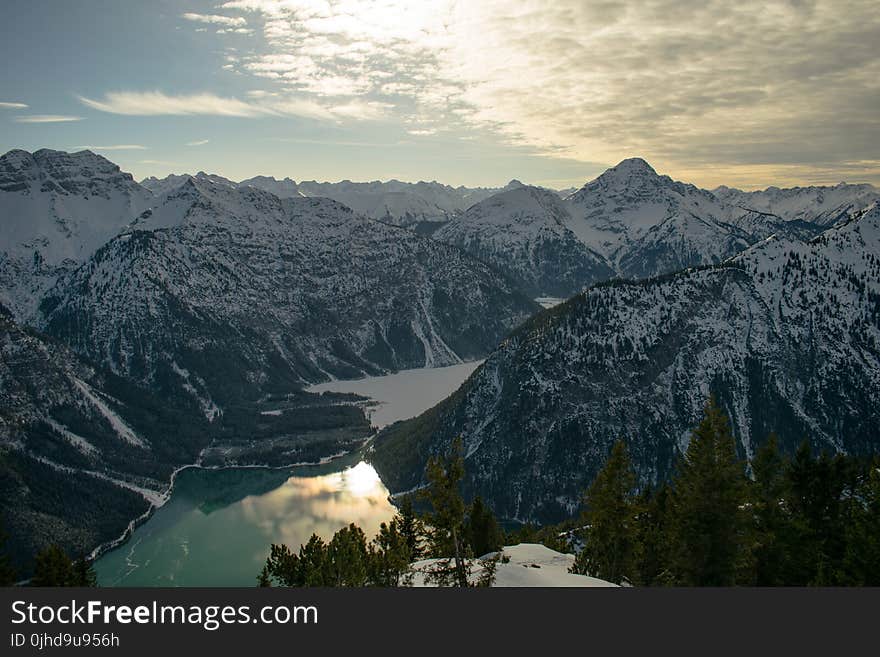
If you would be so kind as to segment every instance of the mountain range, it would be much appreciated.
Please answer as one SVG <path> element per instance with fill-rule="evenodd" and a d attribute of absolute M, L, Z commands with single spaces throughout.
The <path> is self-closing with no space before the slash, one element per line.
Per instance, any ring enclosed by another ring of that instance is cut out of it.
<path fill-rule="evenodd" d="M 656 278 L 597 284 L 558 307 L 533 317 L 505 340 L 454 395 L 419 417 L 392 426 L 376 439 L 372 460 L 393 493 L 423 485 L 424 467 L 429 455 L 446 452 L 455 437 L 462 437 L 466 450 L 467 490 L 480 495 L 502 516 L 527 521 L 559 520 L 572 514 L 616 439 L 626 440 L 641 482 L 654 483 L 669 475 L 711 393 L 730 416 L 740 455 L 749 459 L 772 431 L 788 452 L 808 438 L 816 449 L 857 454 L 876 452 L 880 422 L 880 204 L 874 203 L 808 242 L 773 236 L 718 265 L 689 269 Z"/>
<path fill-rule="evenodd" d="M 742 454 L 747 457 L 771 429 L 790 447 L 804 437 L 840 452 L 875 450 L 879 403 L 877 189 L 864 185 L 743 192 L 726 188 L 703 190 L 659 174 L 642 159 L 627 159 L 578 189 L 561 193 L 515 181 L 499 189 L 451 187 L 437 183 L 318 183 L 259 177 L 237 182 L 203 172 L 137 182 L 113 163 L 89 151 L 74 153 L 44 150 L 7 152 L 0 160 L 0 479 L 4 494 L 4 518 L 13 518 L 20 555 L 60 535 L 69 549 L 92 550 L 160 499 L 173 469 L 199 460 L 217 464 L 311 461 L 350 448 L 369 433 L 368 423 L 350 399 L 309 396 L 306 384 L 489 357 L 459 391 L 421 417 L 389 427 L 376 441 L 372 458 L 394 492 L 419 486 L 425 460 L 460 434 L 468 444 L 467 492 L 482 494 L 502 516 L 524 520 L 556 519 L 570 513 L 615 438 L 626 437 L 644 482 L 666 477 L 711 391 L 732 415 Z M 545 313 L 533 299 L 547 295 L 572 299 Z M 298 412 L 266 415 L 280 399 Z"/>

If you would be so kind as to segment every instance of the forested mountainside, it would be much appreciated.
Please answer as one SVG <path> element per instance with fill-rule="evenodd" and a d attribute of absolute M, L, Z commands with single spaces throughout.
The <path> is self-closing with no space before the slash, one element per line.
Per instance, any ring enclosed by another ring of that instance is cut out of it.
<path fill-rule="evenodd" d="M 812 241 L 767 239 L 720 266 L 703 267 L 644 281 L 622 281 L 596 285 L 565 304 L 533 318 L 508 338 L 454 395 L 420 417 L 389 427 L 376 441 L 373 461 L 393 493 L 421 485 L 426 458 L 448 449 L 454 436 L 465 438 L 468 492 L 482 495 L 500 515 L 523 520 L 547 520 L 569 516 L 615 439 L 625 439 L 641 481 L 654 482 L 667 476 L 684 447 L 710 392 L 730 416 L 741 455 L 748 458 L 771 431 L 778 433 L 782 447 L 791 450 L 806 437 L 816 447 L 855 454 L 877 451 L 880 420 L 880 207 L 876 204 Z"/>
<path fill-rule="evenodd" d="M 102 542 L 118 537 L 132 519 L 160 501 L 174 467 L 193 462 L 209 440 L 208 424 L 193 401 L 186 397 L 160 399 L 124 379 L 92 366 L 55 341 L 16 324 L 7 313 L 0 316 L 0 480 L 2 521 L 10 540 L 11 551 L 19 566 L 26 567 L 33 553 L 56 541 L 72 554 L 87 553 Z"/>

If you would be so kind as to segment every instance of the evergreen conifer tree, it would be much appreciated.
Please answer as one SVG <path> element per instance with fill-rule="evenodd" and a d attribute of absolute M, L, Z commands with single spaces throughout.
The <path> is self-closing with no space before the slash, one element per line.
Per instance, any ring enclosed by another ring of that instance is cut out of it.
<path fill-rule="evenodd" d="M 408 550 L 410 561 L 416 561 L 422 558 L 422 537 L 424 530 L 423 524 L 416 514 L 413 505 L 412 498 L 408 495 L 402 498 L 399 513 L 398 528 L 406 543 Z"/>
<path fill-rule="evenodd" d="M 749 565 L 746 506 L 748 488 L 743 465 L 737 458 L 734 439 L 726 416 L 717 405 L 713 396 L 708 402 L 700 425 L 694 430 L 686 453 L 681 460 L 672 488 L 671 507 L 672 518 L 671 535 L 670 570 L 676 584 L 688 586 L 730 586 L 738 583 L 738 577 Z"/>
<path fill-rule="evenodd" d="M 97 587 L 97 575 L 93 567 L 92 562 L 82 555 L 73 563 L 73 586 L 86 587 Z"/>
<path fill-rule="evenodd" d="M 429 485 L 424 493 L 432 509 L 427 518 L 430 528 L 429 532 L 432 554 L 440 560 L 428 579 L 441 585 L 451 584 L 462 587 L 468 586 L 469 567 L 467 562 L 468 552 L 465 537 L 465 505 L 459 490 L 459 483 L 464 474 L 464 463 L 462 442 L 460 438 L 456 438 L 448 455 L 431 457 L 427 465 L 426 475 Z"/>
<path fill-rule="evenodd" d="M 368 574 L 368 553 L 365 534 L 361 528 L 352 523 L 336 532 L 327 547 L 324 562 L 329 581 L 324 581 L 324 585 L 340 587 L 362 587 L 366 585 Z"/>
<path fill-rule="evenodd" d="M 396 587 L 410 583 L 410 552 L 407 538 L 400 530 L 400 518 L 395 518 L 389 523 L 381 523 L 379 531 L 369 547 L 370 581 L 374 586 Z"/>
<path fill-rule="evenodd" d="M 576 573 L 587 574 L 616 583 L 632 577 L 636 532 L 635 528 L 636 512 L 634 501 L 636 478 L 630 463 L 625 443 L 619 440 L 613 447 L 606 463 L 590 487 L 585 497 L 585 511 L 584 520 L 588 527 L 585 533 L 585 546 L 578 555 L 573 568 Z"/>
<path fill-rule="evenodd" d="M 76 585 L 76 573 L 72 561 L 60 546 L 53 544 L 39 553 L 35 559 L 34 574 L 31 580 L 31 586 L 48 587 L 63 587 Z"/>
<path fill-rule="evenodd" d="M 477 495 L 468 509 L 466 528 L 466 532 L 471 548 L 472 555 L 481 556 L 498 551 L 503 547 L 504 535 L 492 511 L 484 505 L 481 498 Z"/>
<path fill-rule="evenodd" d="M 260 587 L 272 587 L 272 582 L 271 577 L 268 565 L 264 565 L 257 578 L 259 588 Z"/>
<path fill-rule="evenodd" d="M 634 561 L 634 583 L 640 586 L 662 586 L 670 583 L 670 573 L 668 569 L 669 553 L 670 490 L 668 484 L 663 483 L 655 490 L 647 489 L 642 492 L 635 503 L 637 513 L 636 518 Z"/>
<path fill-rule="evenodd" d="M 776 586 L 784 584 L 784 576 L 789 550 L 786 544 L 786 538 L 789 532 L 789 525 L 785 508 L 786 486 L 786 460 L 779 451 L 776 434 L 771 434 L 766 443 L 757 450 L 751 464 L 754 477 L 751 496 L 753 521 L 754 583 L 759 586 Z"/>

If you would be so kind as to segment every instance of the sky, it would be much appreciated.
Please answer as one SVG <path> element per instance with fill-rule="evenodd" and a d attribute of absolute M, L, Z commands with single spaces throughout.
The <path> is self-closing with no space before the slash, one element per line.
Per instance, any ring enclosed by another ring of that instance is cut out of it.
<path fill-rule="evenodd" d="M 94 150 L 139 178 L 203 170 L 238 180 L 260 174 L 304 180 L 437 180 L 451 185 L 498 186 L 513 178 L 553 188 L 577 187 L 626 157 L 644 157 L 661 173 L 709 188 L 722 184 L 743 188 L 880 181 L 880 17 L 875 0 L 698 1 L 497 0 L 3 0 L 0 46 L 0 148 Z"/>

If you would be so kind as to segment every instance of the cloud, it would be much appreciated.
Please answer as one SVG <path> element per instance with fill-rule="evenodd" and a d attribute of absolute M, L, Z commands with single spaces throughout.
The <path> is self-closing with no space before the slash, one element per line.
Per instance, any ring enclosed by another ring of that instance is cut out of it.
<path fill-rule="evenodd" d="M 134 150 L 149 150 L 146 146 L 134 144 L 121 144 L 119 145 L 114 145 L 96 146 L 90 145 L 77 147 L 77 149 L 111 151 Z"/>
<path fill-rule="evenodd" d="M 16 116 L 13 120 L 20 123 L 46 123 L 69 122 L 84 120 L 82 117 L 63 115 L 53 115 L 41 114 L 39 115 L 30 115 Z"/>
<path fill-rule="evenodd" d="M 183 13 L 182 18 L 191 21 L 218 25 L 235 28 L 243 27 L 247 25 L 247 21 L 243 18 L 239 17 L 231 17 L 220 15 L 209 15 L 194 13 Z"/>
<path fill-rule="evenodd" d="M 317 99 L 357 99 L 391 105 L 398 118 L 419 128 L 492 130 L 510 144 L 531 148 L 544 155 L 610 163 L 632 155 L 643 156 L 670 173 L 722 170 L 742 181 L 755 181 L 776 167 L 787 176 L 822 177 L 859 171 L 862 177 L 880 175 L 874 164 L 880 146 L 880 27 L 874 0 L 783 0 L 731 2 L 724 0 L 559 0 L 550 4 L 543 0 L 484 0 L 480 2 L 401 0 L 230 0 L 222 7 L 260 17 L 266 47 L 241 56 L 237 70 L 269 81 L 278 88 Z"/>
<path fill-rule="evenodd" d="M 210 140 L 208 139 L 201 139 L 203 140 L 199 140 L 188 142 L 185 145 L 189 147 L 193 147 L 200 146 L 208 144 Z"/>
<path fill-rule="evenodd" d="M 139 92 L 131 91 L 108 92 L 102 101 L 79 96 L 79 101 L 96 110 L 115 114 L 149 116 L 154 115 L 210 115 L 244 117 L 252 117 L 265 115 L 271 113 L 265 109 L 234 98 L 222 97 L 207 93 L 186 95 L 170 96 L 158 91 Z"/>
<path fill-rule="evenodd" d="M 29 107 L 28 105 L 23 103 L 17 102 L 0 102 L 0 109 L 28 109 Z"/>
<path fill-rule="evenodd" d="M 208 93 L 184 95 L 168 95 L 159 91 L 121 91 L 107 93 L 101 101 L 80 96 L 79 100 L 87 106 L 100 111 L 115 114 L 145 116 L 178 115 L 207 115 L 250 118 L 291 116 L 326 121 L 337 121 L 348 119 L 363 121 L 380 119 L 391 105 L 386 103 L 356 100 L 340 103 L 323 103 L 289 94 L 256 98 L 250 102 L 231 97 L 223 97 Z"/>

